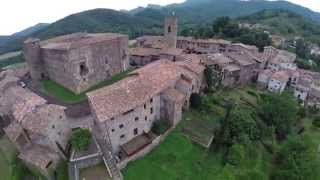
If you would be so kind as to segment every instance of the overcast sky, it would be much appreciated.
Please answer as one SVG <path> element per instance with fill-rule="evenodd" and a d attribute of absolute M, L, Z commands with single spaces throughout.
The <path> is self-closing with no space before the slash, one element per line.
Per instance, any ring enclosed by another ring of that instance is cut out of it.
<path fill-rule="evenodd" d="M 138 6 L 145 6 L 148 4 L 157 4 L 164 5 L 172 3 L 179 3 L 185 0 L 1 0 L 0 5 L 0 35 L 8 35 L 21 30 L 25 28 L 36 24 L 40 22 L 51 23 L 68 15 L 86 10 L 97 8 L 124 9 L 132 9 Z M 311 8 L 312 10 L 320 12 L 320 0 L 288 0 L 290 1 Z"/>

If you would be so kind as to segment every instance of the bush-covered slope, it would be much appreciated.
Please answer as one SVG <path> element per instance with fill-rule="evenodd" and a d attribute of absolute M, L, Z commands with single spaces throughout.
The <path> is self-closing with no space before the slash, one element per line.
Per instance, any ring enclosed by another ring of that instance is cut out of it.
<path fill-rule="evenodd" d="M 257 13 L 247 16 L 241 17 L 236 19 L 243 23 L 260 24 L 264 26 L 264 28 L 273 34 L 277 34 L 286 37 L 292 38 L 296 36 L 300 36 L 310 41 L 315 41 L 320 42 L 320 24 L 306 18 L 298 14 L 285 10 L 264 10 Z"/>

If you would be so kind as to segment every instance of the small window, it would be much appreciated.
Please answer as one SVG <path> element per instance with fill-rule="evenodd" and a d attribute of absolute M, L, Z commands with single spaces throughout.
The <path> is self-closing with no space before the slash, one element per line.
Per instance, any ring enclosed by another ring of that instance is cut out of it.
<path fill-rule="evenodd" d="M 112 122 L 115 118 L 113 117 L 111 118 Z"/>
<path fill-rule="evenodd" d="M 120 139 L 123 139 L 125 136 L 123 133 L 120 137 Z"/>
<path fill-rule="evenodd" d="M 153 98 L 151 98 L 150 101 L 150 103 L 153 103 Z"/>
<path fill-rule="evenodd" d="M 138 129 L 136 127 L 134 130 L 134 135 L 137 135 L 138 133 Z"/>
<path fill-rule="evenodd" d="M 144 104 L 144 109 L 146 109 L 146 104 Z"/>
<path fill-rule="evenodd" d="M 171 26 L 168 26 L 168 33 L 171 33 L 172 31 Z"/>
<path fill-rule="evenodd" d="M 121 123 L 119 126 L 120 129 L 124 127 L 123 123 L 122 125 Z"/>
<path fill-rule="evenodd" d="M 52 125 L 52 129 L 55 129 L 55 125 Z"/>
<path fill-rule="evenodd" d="M 116 131 L 114 130 L 116 129 L 112 129 L 112 132 Z"/>
<path fill-rule="evenodd" d="M 153 108 L 150 108 L 150 113 L 153 114 Z"/>
<path fill-rule="evenodd" d="M 145 121 L 147 121 L 147 116 L 145 116 Z"/>
<path fill-rule="evenodd" d="M 138 121 L 139 119 L 139 117 L 135 117 L 135 121 Z"/>

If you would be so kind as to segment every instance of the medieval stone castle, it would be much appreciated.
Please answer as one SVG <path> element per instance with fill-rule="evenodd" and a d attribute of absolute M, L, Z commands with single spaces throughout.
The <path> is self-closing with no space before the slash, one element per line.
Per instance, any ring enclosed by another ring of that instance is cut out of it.
<path fill-rule="evenodd" d="M 293 88 L 295 96 L 307 105 L 320 106 L 320 74 L 299 69 L 295 65 L 296 56 L 291 53 L 266 46 L 264 52 L 259 52 L 256 47 L 242 44 L 234 44 L 225 40 L 209 39 L 196 39 L 192 37 L 177 37 L 178 25 L 176 17 L 172 16 L 165 19 L 164 36 L 144 36 L 136 39 L 136 47 L 128 49 L 128 36 L 119 34 L 94 34 L 78 33 L 59 37 L 42 42 L 37 39 L 28 39 L 24 45 L 24 55 L 28 65 L 27 69 L 10 70 L 1 72 L 0 77 L 0 118 L 9 119 L 11 123 L 5 129 L 6 134 L 17 147 L 20 153 L 19 157 L 29 166 L 38 168 L 46 177 L 51 177 L 50 171 L 55 168 L 60 159 L 69 160 L 69 171 L 71 179 L 78 179 L 79 169 L 103 162 L 106 166 L 110 176 L 114 179 L 123 179 L 120 171 L 128 162 L 143 156 L 162 141 L 162 137 L 157 136 L 150 130 L 156 121 L 167 121 L 173 129 L 181 119 L 183 111 L 188 110 L 190 103 L 190 96 L 194 93 L 199 93 L 205 88 L 204 73 L 205 68 L 211 68 L 219 78 L 219 84 L 229 88 L 255 83 L 260 88 L 264 88 L 274 92 L 281 92 L 287 88 Z M 118 82 L 100 89 L 87 93 L 90 114 L 82 117 L 71 117 L 66 113 L 67 107 L 50 103 L 46 98 L 27 88 L 22 87 L 18 84 L 26 74 L 30 74 L 33 83 L 38 83 L 43 79 L 49 79 L 58 83 L 77 94 L 84 92 L 100 82 L 109 79 L 114 75 L 131 67 L 138 68 L 131 72 L 128 77 Z M 73 151 L 70 156 L 70 146 L 68 142 L 71 132 L 77 128 L 89 128 L 93 135 L 93 142 L 88 153 L 78 154 Z"/>

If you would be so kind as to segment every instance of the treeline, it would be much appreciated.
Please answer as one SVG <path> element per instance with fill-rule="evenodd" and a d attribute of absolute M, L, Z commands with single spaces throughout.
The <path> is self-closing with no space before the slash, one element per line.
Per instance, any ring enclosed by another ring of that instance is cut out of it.
<path fill-rule="evenodd" d="M 287 48 L 286 50 L 292 51 L 296 53 L 297 55 L 297 60 L 296 62 L 299 68 L 315 71 L 320 72 L 320 56 L 314 55 L 311 54 L 311 44 L 307 41 L 306 40 L 301 38 L 295 41 L 295 48 L 293 49 Z"/>
<path fill-rule="evenodd" d="M 234 42 L 240 42 L 245 44 L 254 45 L 258 47 L 260 51 L 264 51 L 263 50 L 265 46 L 270 46 L 272 43 L 272 41 L 268 34 L 260 30 L 245 28 L 240 27 L 238 23 L 234 20 L 233 20 L 228 17 L 219 17 L 213 24 L 209 25 L 201 26 L 197 28 L 185 28 L 181 30 L 181 35 L 184 36 L 193 36 L 197 38 L 213 38 L 213 37 L 217 38 L 228 39 Z"/>
<path fill-rule="evenodd" d="M 215 100 L 226 107 L 227 112 L 225 116 L 220 122 L 215 131 L 215 139 L 211 147 L 212 152 L 218 152 L 223 154 L 223 162 L 227 167 L 240 168 L 246 169 L 250 160 L 257 157 L 257 148 L 261 151 L 266 151 L 270 159 L 264 159 L 272 164 L 268 169 L 264 169 L 271 180 L 281 180 L 285 179 L 298 180 L 302 179 L 313 180 L 320 178 L 320 174 L 318 170 L 320 167 L 320 163 L 317 148 L 318 144 L 313 139 L 312 134 L 306 131 L 302 124 L 303 120 L 306 116 L 306 112 L 304 108 L 300 108 L 296 100 L 288 93 L 282 94 L 256 94 L 260 99 L 256 107 L 252 108 L 229 101 Z M 261 171 L 257 170 L 245 175 L 245 179 L 263 179 L 264 175 Z M 320 122 L 315 117 L 314 122 Z M 249 93 L 255 94 L 254 91 Z"/>

